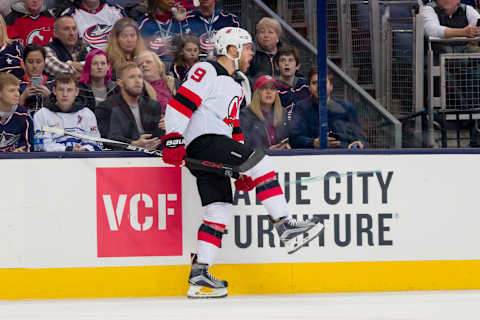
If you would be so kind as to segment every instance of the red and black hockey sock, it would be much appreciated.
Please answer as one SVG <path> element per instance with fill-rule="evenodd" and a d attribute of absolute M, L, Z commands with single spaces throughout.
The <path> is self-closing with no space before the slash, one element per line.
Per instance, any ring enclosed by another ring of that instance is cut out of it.
<path fill-rule="evenodd" d="M 200 227 L 198 233 L 198 241 L 204 241 L 208 243 L 212 244 L 219 248 L 221 247 L 221 242 L 225 228 L 225 225 L 204 220 Z"/>
<path fill-rule="evenodd" d="M 215 258 L 218 250 L 221 246 L 221 242 L 225 228 L 225 225 L 211 222 L 204 220 L 200 227 L 198 232 L 197 253 L 197 259 L 199 263 L 204 263 L 210 265 L 212 265 Z"/>
<path fill-rule="evenodd" d="M 282 195 L 283 195 L 283 191 L 279 184 L 278 180 L 274 179 L 276 180 L 271 180 L 256 187 L 256 194 L 258 199 L 262 202 L 266 200 L 275 196 Z"/>

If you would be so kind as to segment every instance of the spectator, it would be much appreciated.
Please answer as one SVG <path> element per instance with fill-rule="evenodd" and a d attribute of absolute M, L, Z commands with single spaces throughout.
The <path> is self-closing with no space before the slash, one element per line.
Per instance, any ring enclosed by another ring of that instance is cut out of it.
<path fill-rule="evenodd" d="M 5 17 L 11 12 L 11 8 L 14 3 L 18 1 L 16 0 L 4 0 L 0 1 L 0 15 L 1 15 Z"/>
<path fill-rule="evenodd" d="M 192 34 L 193 34 L 199 37 L 202 53 L 206 54 L 208 57 L 213 58 L 214 44 L 212 40 L 216 31 L 226 27 L 241 27 L 237 16 L 233 14 L 225 12 L 219 8 L 215 8 L 216 0 L 200 0 L 200 5 L 189 13 L 187 16 L 187 22 Z"/>
<path fill-rule="evenodd" d="M 143 78 L 140 68 L 133 62 L 128 62 L 119 69 L 117 84 L 120 88 L 120 92 L 99 105 L 96 112 L 100 130 L 103 136 L 107 136 L 112 139 L 151 149 L 156 149 L 160 144 L 160 137 L 165 133 L 160 127 L 165 125 L 160 122 L 163 116 L 160 104 L 156 101 L 142 96 Z"/>
<path fill-rule="evenodd" d="M 278 75 L 278 71 L 275 67 L 274 58 L 280 46 L 280 38 L 282 31 L 280 23 L 276 20 L 272 18 L 264 17 L 256 24 L 256 38 L 258 46 L 255 55 L 247 72 L 247 75 L 253 84 L 259 76 L 266 74 L 274 77 Z"/>
<path fill-rule="evenodd" d="M 472 6 L 473 8 L 477 8 L 478 4 L 477 6 L 477 0 L 461 0 L 460 2 L 464 4 Z M 430 2 L 436 1 L 434 0 L 423 0 L 423 3 L 426 4 Z"/>
<path fill-rule="evenodd" d="M 38 111 L 34 114 L 34 121 L 36 134 L 36 138 L 41 141 L 39 148 L 40 151 L 54 152 L 75 151 L 101 151 L 102 145 L 98 143 L 87 140 L 83 140 L 69 136 L 52 133 L 43 132 L 40 130 L 43 126 L 54 127 L 77 133 L 100 137 L 95 116 L 91 110 L 85 106 L 74 103 L 79 91 L 77 87 L 76 80 L 72 74 L 59 74 L 55 80 L 55 85 L 52 89 L 56 99 L 50 99 L 49 104 Z"/>
<path fill-rule="evenodd" d="M 460 0 L 436 0 L 438 1 L 431 2 L 422 7 L 422 12 L 424 16 L 424 24 L 425 36 L 429 37 L 430 36 L 442 38 L 459 37 L 475 37 L 480 35 L 480 29 L 476 25 L 477 21 L 480 17 L 480 15 L 473 7 L 464 4 L 460 4 Z"/>
<path fill-rule="evenodd" d="M 2 16 L 0 16 L 0 72 L 4 72 L 11 73 L 19 79 L 23 77 L 24 73 L 23 69 L 21 65 L 23 53 L 24 48 L 21 43 L 15 40 L 10 40 L 8 36 L 5 22 Z"/>
<path fill-rule="evenodd" d="M 81 77 L 79 80 L 79 93 L 78 97 L 83 100 L 83 105 L 88 106 L 93 112 L 98 104 L 104 101 L 115 93 L 116 84 L 111 80 L 112 74 L 112 68 L 108 56 L 102 51 L 98 49 L 94 49 L 87 55 Z"/>
<path fill-rule="evenodd" d="M 286 110 L 282 107 L 279 96 L 275 79 L 268 75 L 264 75 L 257 79 L 254 86 L 254 90 L 251 104 L 246 108 L 242 109 L 240 115 L 240 125 L 244 135 L 245 145 L 254 148 L 258 147 L 273 150 L 291 149 L 288 141 L 289 131 Z"/>
<path fill-rule="evenodd" d="M 327 138 L 328 148 L 359 148 L 363 149 L 366 143 L 366 137 L 361 127 L 356 110 L 352 105 L 344 101 L 336 99 L 331 96 L 333 89 L 333 74 L 328 71 L 327 78 L 327 100 L 328 118 L 329 134 Z M 291 148 L 319 148 L 319 118 L 318 95 L 318 70 L 314 67 L 310 72 L 309 79 L 310 83 L 309 90 L 312 96 L 295 105 L 292 115 L 290 139 Z"/>
<path fill-rule="evenodd" d="M 186 79 L 188 72 L 193 65 L 199 61 L 200 45 L 199 40 L 196 36 L 190 35 L 184 35 L 178 39 L 178 44 L 176 48 L 174 64 L 172 65 L 171 70 L 175 78 L 182 84 Z"/>
<path fill-rule="evenodd" d="M 169 69 L 173 60 L 173 53 L 175 49 L 172 42 L 177 35 L 190 32 L 186 19 L 186 10 L 181 5 L 175 6 L 175 2 L 171 0 L 147 0 L 148 12 L 138 22 L 141 34 L 148 48 L 155 52 L 159 56 Z"/>
<path fill-rule="evenodd" d="M 116 22 L 111 32 L 106 50 L 108 56 L 113 67 L 113 71 L 115 72 L 127 62 L 132 62 L 135 56 L 145 49 L 137 24 L 131 18 L 122 18 Z"/>
<path fill-rule="evenodd" d="M 116 21 L 126 16 L 122 8 L 118 5 L 108 3 L 106 0 L 83 0 L 75 2 L 74 6 L 64 11 L 61 15 L 67 15 L 73 17 L 78 27 L 79 36 L 89 45 L 94 48 L 101 49 L 105 49 L 107 45 L 109 34 Z"/>
<path fill-rule="evenodd" d="M 19 104 L 27 108 L 31 117 L 35 112 L 46 105 L 54 85 L 54 81 L 47 78 L 48 77 L 44 74 L 45 62 L 45 57 L 46 55 L 44 47 L 34 43 L 28 45 L 25 49 L 23 57 L 23 66 L 25 73 L 23 79 L 20 83 L 20 100 Z"/>
<path fill-rule="evenodd" d="M 46 8 L 43 0 L 22 0 L 12 5 L 12 12 L 5 18 L 7 26 L 8 36 L 12 39 L 17 39 L 25 46 L 31 43 L 46 45 L 50 42 L 53 36 L 53 31 L 55 19 Z"/>
<path fill-rule="evenodd" d="M 24 107 L 18 105 L 19 99 L 19 80 L 12 75 L 7 73 L 0 73 L 0 152 L 26 152 L 33 151 L 33 123 L 27 111 Z"/>
<path fill-rule="evenodd" d="M 78 36 L 77 26 L 73 18 L 69 16 L 63 16 L 56 19 L 54 26 L 54 38 L 50 44 L 45 47 L 46 52 L 45 67 L 46 73 L 52 76 L 56 76 L 57 74 L 68 73 L 73 75 L 78 78 L 83 70 L 83 61 L 87 53 L 87 49 L 86 47 Z"/>
<path fill-rule="evenodd" d="M 135 59 L 141 70 L 143 75 L 143 79 L 149 83 L 155 91 L 156 100 L 159 102 L 162 108 L 162 112 L 164 113 L 168 102 L 175 93 L 175 79 L 171 76 L 165 74 L 165 66 L 158 56 L 154 52 L 146 50 L 137 55 Z"/>
<path fill-rule="evenodd" d="M 295 104 L 300 101 L 307 98 L 309 95 L 308 83 L 306 79 L 302 77 L 297 77 L 296 74 L 300 67 L 298 50 L 294 47 L 290 46 L 282 46 L 275 57 L 275 64 L 279 71 L 279 94 L 282 105 L 287 111 L 289 121 L 290 120 L 292 111 Z"/>

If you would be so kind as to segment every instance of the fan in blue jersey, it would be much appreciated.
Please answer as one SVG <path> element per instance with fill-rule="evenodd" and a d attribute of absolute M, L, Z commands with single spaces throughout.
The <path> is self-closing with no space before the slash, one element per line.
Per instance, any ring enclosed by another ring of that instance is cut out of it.
<path fill-rule="evenodd" d="M 225 27 L 241 27 L 237 16 L 215 7 L 216 0 L 199 0 L 200 6 L 190 12 L 187 16 L 187 22 L 192 34 L 196 35 L 200 40 L 200 45 L 203 53 L 209 56 L 213 55 L 214 48 L 213 37 L 217 31 Z"/>
<path fill-rule="evenodd" d="M 4 72 L 11 73 L 19 79 L 23 78 L 24 72 L 21 66 L 22 57 L 24 48 L 20 42 L 16 40 L 12 40 L 8 38 L 7 30 L 5 21 L 0 14 L 0 72 Z"/>
<path fill-rule="evenodd" d="M 283 45 L 278 51 L 274 58 L 275 65 L 278 69 L 280 74 L 278 78 L 278 90 L 280 99 L 283 107 L 286 109 L 289 122 L 291 118 L 292 111 L 296 103 L 309 97 L 310 95 L 308 83 L 307 79 L 297 76 L 296 74 L 300 67 L 300 60 L 298 51 L 295 47 L 288 45 Z"/>
<path fill-rule="evenodd" d="M 25 71 L 25 75 L 20 83 L 20 91 L 21 95 L 19 104 L 27 108 L 30 115 L 33 116 L 33 113 L 43 107 L 47 102 L 54 84 L 53 79 L 49 79 L 44 73 L 46 53 L 44 47 L 34 43 L 26 46 L 23 57 L 23 66 Z"/>
<path fill-rule="evenodd" d="M 18 105 L 20 95 L 19 92 L 19 80 L 12 75 L 7 73 L 0 73 L 0 152 L 26 152 L 33 151 L 33 123 L 25 108 Z"/>
<path fill-rule="evenodd" d="M 148 11 L 138 22 L 139 27 L 141 34 L 149 49 L 155 52 L 162 60 L 169 71 L 172 62 L 175 49 L 173 40 L 176 36 L 191 32 L 186 21 L 186 10 L 181 6 L 175 6 L 175 1 L 171 0 L 147 0 Z"/>

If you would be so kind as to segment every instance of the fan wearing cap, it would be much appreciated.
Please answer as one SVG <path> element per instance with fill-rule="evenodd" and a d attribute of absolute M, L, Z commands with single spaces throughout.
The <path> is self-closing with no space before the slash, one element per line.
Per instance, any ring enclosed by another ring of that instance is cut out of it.
<path fill-rule="evenodd" d="M 253 148 L 261 147 L 267 149 L 275 150 L 292 149 L 288 143 L 289 129 L 286 111 L 281 104 L 278 92 L 278 84 L 275 79 L 268 75 L 264 75 L 257 79 L 254 86 L 254 90 L 251 104 L 246 108 L 242 109 L 240 115 L 240 125 L 244 136 L 245 144 Z"/>
<path fill-rule="evenodd" d="M 271 159 L 260 149 L 254 149 L 244 144 L 239 122 L 240 107 L 244 97 L 244 90 L 233 78 L 235 71 L 246 72 L 253 57 L 252 38 L 246 30 L 228 27 L 218 31 L 214 38 L 217 61 L 200 62 L 194 65 L 188 73 L 186 81 L 181 85 L 176 94 L 167 104 L 166 115 L 166 135 L 162 137 L 163 147 L 163 161 L 168 164 L 181 166 L 185 156 L 198 160 L 222 163 L 242 168 L 242 174 L 234 183 L 238 191 L 249 191 L 255 188 L 257 197 L 269 214 L 280 237 L 287 247 L 292 243 L 290 254 L 300 249 L 304 244 L 318 236 L 323 227 L 315 217 L 306 221 L 293 219 L 288 212 L 285 197 L 277 179 Z M 190 172 L 195 176 L 202 205 L 205 209 L 202 222 L 198 229 L 197 240 L 197 252 L 193 255 L 187 297 L 194 298 L 226 297 L 228 285 L 227 281 L 217 279 L 210 274 L 209 268 L 213 263 L 221 244 L 225 229 L 232 217 L 233 200 L 231 179 L 225 175 L 189 168 Z M 272 90 L 268 100 L 273 104 L 276 90 Z M 264 85 L 273 85 L 268 79 Z"/>

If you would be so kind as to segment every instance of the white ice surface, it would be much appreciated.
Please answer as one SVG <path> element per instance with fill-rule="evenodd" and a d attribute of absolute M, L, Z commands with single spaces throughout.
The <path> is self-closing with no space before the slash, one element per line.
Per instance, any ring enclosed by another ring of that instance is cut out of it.
<path fill-rule="evenodd" d="M 224 299 L 192 300 L 183 297 L 161 298 L 88 299 L 68 300 L 42 300 L 0 301 L 0 319 L 25 319 L 32 320 L 47 319 L 51 320 L 130 319 L 146 320 L 151 319 L 219 319 L 223 320 L 234 319 L 317 319 L 336 320 L 353 319 L 357 320 L 372 319 L 416 320 L 421 319 L 435 320 L 480 319 L 480 289 L 469 291 L 433 291 L 411 292 L 365 293 L 273 295 L 257 295 L 231 296 Z"/>

